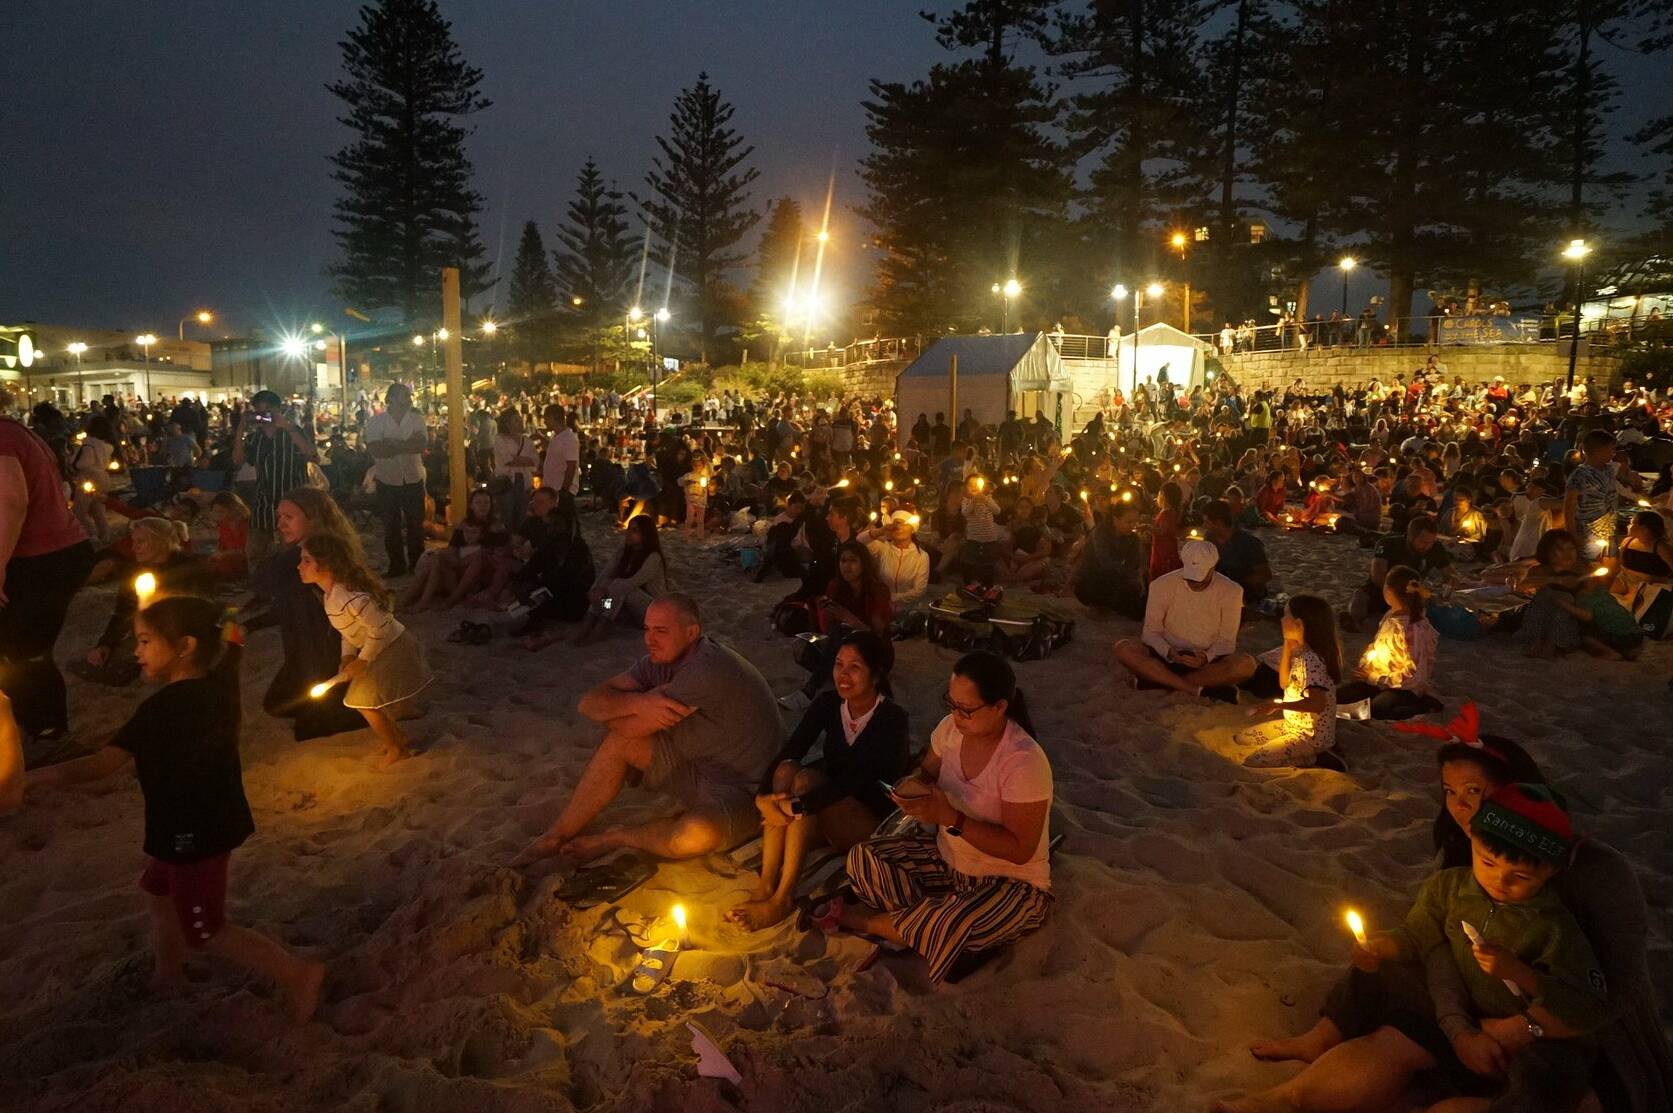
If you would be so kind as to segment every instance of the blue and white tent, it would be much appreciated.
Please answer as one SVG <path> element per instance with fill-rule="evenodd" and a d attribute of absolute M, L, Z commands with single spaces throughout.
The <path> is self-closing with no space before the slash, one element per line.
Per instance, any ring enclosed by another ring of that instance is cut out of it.
<path fill-rule="evenodd" d="M 906 437 L 921 412 L 932 419 L 937 412 L 946 413 L 949 425 L 956 425 L 966 408 L 983 424 L 998 425 L 1012 408 L 1026 421 L 1041 411 L 1057 427 L 1071 416 L 1066 412 L 1071 385 L 1058 350 L 1044 332 L 990 336 L 949 336 L 937 340 L 899 374 L 896 382 L 895 403 L 902 437 Z M 949 413 L 950 368 L 954 356 L 957 360 L 957 413 Z"/>

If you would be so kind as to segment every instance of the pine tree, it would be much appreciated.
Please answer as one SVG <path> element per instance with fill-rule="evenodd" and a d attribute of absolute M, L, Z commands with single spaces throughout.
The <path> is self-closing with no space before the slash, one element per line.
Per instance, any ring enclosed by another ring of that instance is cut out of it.
<path fill-rule="evenodd" d="M 798 289 L 804 289 L 811 271 L 812 258 L 808 258 L 809 272 L 802 272 L 802 248 L 808 237 L 801 206 L 793 199 L 781 198 L 773 206 L 758 246 L 756 271 L 750 290 L 751 324 L 744 334 L 744 341 L 753 347 L 757 341 L 766 340 L 775 361 L 785 339 L 791 335 L 791 322 L 795 314 L 793 300 Z"/>
<path fill-rule="evenodd" d="M 532 363 L 550 359 L 553 355 L 553 327 L 558 311 L 558 291 L 548 264 L 545 246 L 537 223 L 531 219 L 525 224 L 519 241 L 508 293 L 508 308 L 515 351 L 522 360 Z"/>
<path fill-rule="evenodd" d="M 334 177 L 345 189 L 335 206 L 340 259 L 331 269 L 339 294 L 360 307 L 398 309 L 409 325 L 423 325 L 439 319 L 440 268 L 458 266 L 465 299 L 484 288 L 487 271 L 475 225 L 483 200 L 471 187 L 472 167 L 464 149 L 468 130 L 457 121 L 492 104 L 478 92 L 483 73 L 465 62 L 434 0 L 375 0 L 360 9 L 361 22 L 340 45 L 346 76 L 327 87 L 348 109 L 340 121 L 354 131 L 356 137 L 333 157 Z"/>
<path fill-rule="evenodd" d="M 1059 111 L 1052 90 L 1038 82 L 1034 69 L 1014 62 L 1015 45 L 1041 31 L 1053 4 L 1018 0 L 978 0 L 935 22 L 939 42 L 950 50 L 980 48 L 979 57 L 933 67 L 927 79 L 909 83 L 872 81 L 866 108 L 872 152 L 861 163 L 868 196 L 861 212 L 878 230 L 877 245 L 884 250 L 873 300 L 883 327 L 891 331 L 930 332 L 1001 325 L 1001 312 L 990 287 L 1014 277 L 1025 282 L 1025 301 L 1014 307 L 1013 321 L 1023 323 L 1030 304 L 1061 305 L 1062 240 L 1069 187 L 1067 160 L 1049 133 Z"/>
<path fill-rule="evenodd" d="M 595 372 L 599 369 L 603 334 L 621 320 L 639 249 L 639 239 L 629 231 L 628 214 L 620 191 L 606 184 L 595 161 L 589 157 L 578 173 L 575 196 L 566 209 L 566 221 L 556 234 L 560 245 L 553 255 L 556 277 L 573 312 L 572 322 L 577 326 Z"/>
<path fill-rule="evenodd" d="M 737 246 L 762 216 L 749 208 L 749 188 L 760 172 L 744 165 L 754 150 L 730 124 L 735 110 L 710 83 L 706 73 L 700 73 L 695 85 L 680 92 L 671 115 L 668 135 L 656 137 L 661 153 L 646 176 L 647 196 L 641 200 L 664 247 L 663 263 L 692 286 L 700 361 L 708 362 L 712 341 L 719 327 L 730 324 L 738 303 L 727 276 L 746 259 Z"/>
<path fill-rule="evenodd" d="M 1095 157 L 1084 196 L 1086 239 L 1097 257 L 1116 261 L 1112 276 L 1132 285 L 1153 273 L 1171 214 L 1178 210 L 1198 207 L 1205 199 L 1202 179 L 1189 173 L 1193 153 L 1207 147 L 1203 132 L 1214 124 L 1212 118 L 1195 110 L 1202 80 L 1196 68 L 1202 30 L 1210 9 L 1206 0 L 1159 3 L 1154 0 L 1090 0 L 1083 11 L 1062 16 L 1050 50 L 1064 59 L 1059 68 L 1074 90 L 1065 122 L 1071 152 L 1076 158 Z"/>

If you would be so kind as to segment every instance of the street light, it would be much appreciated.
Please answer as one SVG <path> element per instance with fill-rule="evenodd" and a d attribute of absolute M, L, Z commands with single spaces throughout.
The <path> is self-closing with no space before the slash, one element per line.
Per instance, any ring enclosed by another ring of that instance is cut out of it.
<path fill-rule="evenodd" d="M 141 346 L 144 352 L 145 362 L 146 402 L 151 402 L 151 381 L 149 369 L 149 348 L 157 342 L 157 337 L 150 333 L 145 333 L 136 337 L 135 342 Z"/>
<path fill-rule="evenodd" d="M 187 320 L 196 320 L 201 326 L 208 326 L 214 319 L 213 313 L 206 309 L 200 309 L 187 317 L 181 318 L 178 325 L 178 338 L 184 341 L 184 325 Z"/>
<path fill-rule="evenodd" d="M 1182 281 L 1183 288 L 1182 307 L 1182 328 L 1186 333 L 1190 333 L 1191 290 L 1188 274 Z M 1169 242 L 1172 248 L 1179 253 L 1182 271 L 1184 270 L 1189 240 L 1184 231 L 1176 231 L 1171 234 Z"/>
<path fill-rule="evenodd" d="M 497 323 L 490 319 L 481 322 L 481 331 L 484 336 L 491 337 L 497 333 L 498 329 Z"/>
<path fill-rule="evenodd" d="M 1347 316 L 1347 290 L 1349 273 L 1357 266 L 1357 260 L 1351 256 L 1344 256 L 1339 261 L 1338 265 L 1341 271 L 1342 281 L 1341 308 L 1341 315 L 1345 320 Z"/>
<path fill-rule="evenodd" d="M 639 305 L 634 305 L 629 309 L 628 313 L 629 321 L 637 323 L 644 315 L 643 309 Z"/>
<path fill-rule="evenodd" d="M 1568 363 L 1566 389 L 1572 391 L 1575 375 L 1580 334 L 1584 262 L 1591 249 L 1584 239 L 1576 238 L 1571 240 L 1561 255 L 1573 265 L 1572 303 L 1575 317 Z"/>
<path fill-rule="evenodd" d="M 996 282 L 992 286 L 992 293 L 996 295 L 1002 295 L 1004 299 L 1003 322 L 1002 333 L 1009 334 L 1009 315 L 1011 303 L 1021 292 L 1021 285 L 1017 279 L 1011 278 L 1001 284 Z"/>
<path fill-rule="evenodd" d="M 437 330 L 434 337 L 441 342 L 446 342 L 450 337 L 450 331 L 444 327 Z"/>

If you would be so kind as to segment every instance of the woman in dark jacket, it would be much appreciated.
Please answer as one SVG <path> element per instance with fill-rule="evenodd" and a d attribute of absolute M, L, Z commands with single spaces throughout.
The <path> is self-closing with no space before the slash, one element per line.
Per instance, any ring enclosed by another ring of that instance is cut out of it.
<path fill-rule="evenodd" d="M 279 628 L 284 658 L 263 699 L 263 708 L 271 716 L 294 719 L 294 737 L 298 741 L 365 728 L 365 720 L 360 713 L 341 704 L 348 685 L 338 685 L 322 698 L 310 698 L 311 686 L 335 676 L 341 664 L 342 639 L 325 615 L 320 590 L 298 578 L 301 542 L 319 533 L 334 534 L 358 546 L 357 534 L 328 492 L 304 486 L 291 491 L 277 503 L 275 514 L 281 546 L 260 562 L 251 574 L 251 588 L 264 607 L 244 624 L 250 633 L 271 625 Z"/>
<path fill-rule="evenodd" d="M 835 689 L 818 695 L 769 767 L 756 802 L 763 819 L 761 878 L 753 898 L 729 911 L 728 920 L 756 931 L 783 920 L 791 910 L 805 854 L 817 836 L 842 853 L 871 834 L 892 809 L 885 787 L 905 774 L 909 760 L 909 726 L 907 710 L 890 698 L 888 675 L 893 663 L 892 642 L 870 631 L 858 631 L 843 638 L 831 671 Z M 806 756 L 817 741 L 821 746 L 821 758 L 809 762 Z"/>

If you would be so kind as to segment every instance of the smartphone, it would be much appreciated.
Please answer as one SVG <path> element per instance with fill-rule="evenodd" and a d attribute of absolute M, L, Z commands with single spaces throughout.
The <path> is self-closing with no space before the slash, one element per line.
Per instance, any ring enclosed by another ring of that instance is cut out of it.
<path fill-rule="evenodd" d="M 892 785 L 886 782 L 882 782 L 887 792 L 896 799 L 905 800 L 913 800 L 927 797 L 930 793 L 930 787 L 920 778 L 915 775 L 909 775 Z"/>
<path fill-rule="evenodd" d="M 613 598 L 607 597 L 602 600 L 602 609 L 606 612 L 613 610 Z"/>

